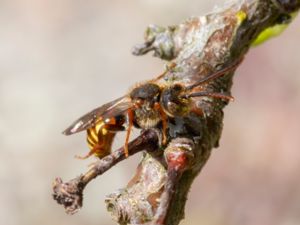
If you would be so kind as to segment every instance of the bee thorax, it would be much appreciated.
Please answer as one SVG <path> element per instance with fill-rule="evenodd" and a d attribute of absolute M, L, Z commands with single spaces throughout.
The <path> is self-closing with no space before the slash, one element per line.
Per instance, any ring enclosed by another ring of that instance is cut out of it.
<path fill-rule="evenodd" d="M 150 110 L 143 107 L 142 108 L 136 109 L 135 112 L 135 121 L 137 125 L 141 128 L 145 129 L 152 128 L 158 125 L 158 124 L 161 120 L 161 117 L 159 111 L 152 109 Z"/>

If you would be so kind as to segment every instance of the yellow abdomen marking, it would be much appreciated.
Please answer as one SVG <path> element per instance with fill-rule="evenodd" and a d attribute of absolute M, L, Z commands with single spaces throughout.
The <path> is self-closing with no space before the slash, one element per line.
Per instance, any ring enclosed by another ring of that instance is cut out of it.
<path fill-rule="evenodd" d="M 91 128 L 87 130 L 87 140 L 89 148 L 92 150 L 96 144 L 97 144 L 99 140 L 98 141 L 98 136 L 95 128 Z"/>
<path fill-rule="evenodd" d="M 102 158 L 106 156 L 111 153 L 111 148 L 116 132 L 112 131 L 113 127 L 114 126 L 116 125 L 116 120 L 115 122 L 114 118 L 107 122 L 111 122 L 111 124 L 109 124 L 103 121 L 104 120 L 100 120 L 96 123 L 94 127 L 87 129 L 87 141 L 90 152 L 84 157 L 79 157 L 82 158 L 87 158 L 92 155 L 93 155 L 99 158 Z"/>

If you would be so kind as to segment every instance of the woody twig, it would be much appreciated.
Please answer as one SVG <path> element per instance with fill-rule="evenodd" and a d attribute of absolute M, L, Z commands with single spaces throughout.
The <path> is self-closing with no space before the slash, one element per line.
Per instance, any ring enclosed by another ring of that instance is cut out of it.
<path fill-rule="evenodd" d="M 56 178 L 53 184 L 53 197 L 59 204 L 63 205 L 65 209 L 68 214 L 73 214 L 77 212 L 82 206 L 83 198 L 83 191 L 87 184 L 97 177 L 101 175 L 112 167 L 126 158 L 124 150 L 124 146 L 114 152 L 93 164 L 91 168 L 84 174 L 77 177 L 67 182 L 63 182 L 61 178 Z M 142 151 L 146 151 L 151 152 L 157 150 L 159 142 L 158 134 L 156 130 L 147 130 L 134 140 L 130 142 L 128 148 L 130 156 Z"/>

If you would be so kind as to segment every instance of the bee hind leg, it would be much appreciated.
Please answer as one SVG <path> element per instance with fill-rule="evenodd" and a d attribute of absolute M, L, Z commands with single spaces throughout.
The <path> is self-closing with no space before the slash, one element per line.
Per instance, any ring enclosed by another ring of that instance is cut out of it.
<path fill-rule="evenodd" d="M 75 158 L 78 159 L 83 160 L 88 158 L 94 154 L 95 152 L 93 148 L 92 150 L 90 150 L 87 154 L 83 156 L 75 155 Z"/>
<path fill-rule="evenodd" d="M 101 144 L 96 144 L 86 155 L 82 156 L 75 155 L 75 158 L 78 159 L 82 160 L 87 159 L 93 155 L 97 155 L 97 153 L 101 152 L 101 150 L 103 146 L 103 144 L 99 145 Z"/>

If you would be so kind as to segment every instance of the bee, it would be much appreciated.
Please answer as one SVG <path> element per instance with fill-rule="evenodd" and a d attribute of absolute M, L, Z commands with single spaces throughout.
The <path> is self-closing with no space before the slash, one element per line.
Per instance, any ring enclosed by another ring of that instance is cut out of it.
<path fill-rule="evenodd" d="M 191 99 L 197 97 L 210 97 L 228 100 L 232 100 L 231 96 L 225 93 L 220 93 L 208 92 L 200 89 L 203 85 L 232 71 L 240 64 L 241 59 L 225 68 L 213 73 L 191 85 L 185 85 L 180 83 L 170 84 L 166 84 L 161 82 L 165 74 L 170 70 L 167 70 L 157 78 L 139 85 L 134 88 L 126 95 L 91 111 L 77 120 L 63 132 L 67 136 L 85 130 L 87 131 L 87 140 L 90 151 L 86 156 L 77 158 L 85 159 L 92 155 L 102 158 L 110 153 L 113 141 L 117 132 L 127 130 L 127 132 L 124 146 L 125 156 L 128 157 L 128 144 L 132 128 L 134 127 L 142 129 L 146 129 L 158 127 L 162 127 L 162 144 L 166 146 L 167 140 L 168 119 L 177 116 L 184 116 L 191 112 L 195 112 L 201 116 L 201 112 Z M 176 66 L 176 64 L 171 64 L 170 69 Z"/>

